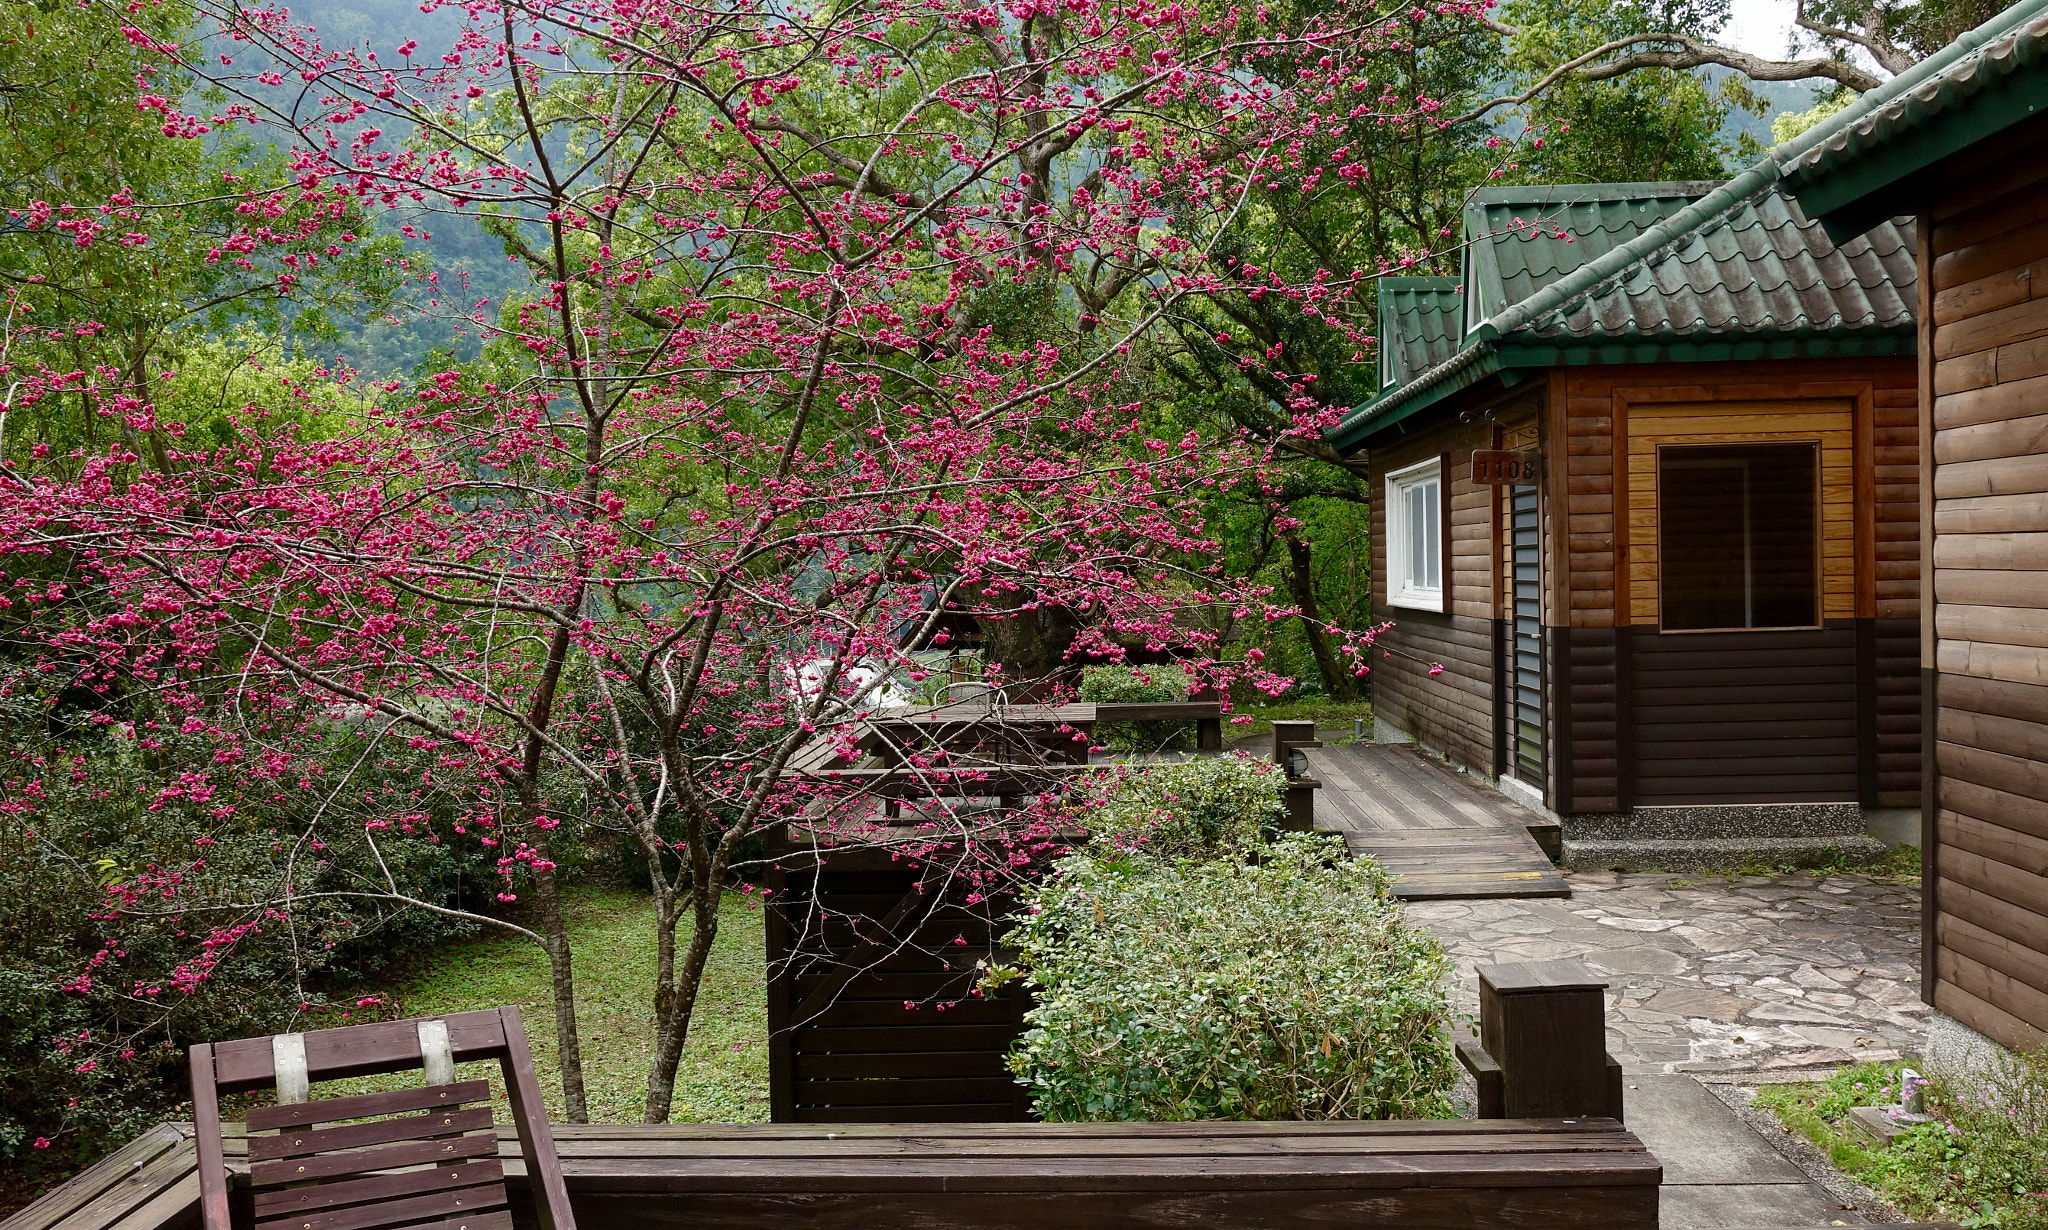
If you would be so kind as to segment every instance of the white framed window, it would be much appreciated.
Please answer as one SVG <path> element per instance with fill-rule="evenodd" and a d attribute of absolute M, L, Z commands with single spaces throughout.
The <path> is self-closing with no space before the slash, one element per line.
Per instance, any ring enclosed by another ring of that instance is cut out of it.
<path fill-rule="evenodd" d="M 1444 609 L 1443 582 L 1443 538 L 1440 460 L 1434 459 L 1390 473 L 1386 479 L 1388 598 L 1389 605 L 1440 612 Z"/>

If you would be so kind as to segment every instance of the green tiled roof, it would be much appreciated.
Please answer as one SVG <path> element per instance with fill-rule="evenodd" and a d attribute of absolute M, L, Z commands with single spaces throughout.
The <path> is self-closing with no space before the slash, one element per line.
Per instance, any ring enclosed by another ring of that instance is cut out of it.
<path fill-rule="evenodd" d="M 1768 160 L 1723 184 L 1616 184 L 1481 190 L 1467 208 L 1466 328 L 1455 353 L 1403 381 L 1391 382 L 1327 434 L 1336 448 L 1351 449 L 1450 394 L 1502 369 L 1570 364 L 1841 356 L 1912 353 L 1916 278 L 1908 220 L 1886 220 L 1839 246 L 1777 184 L 1777 163 Z M 1390 365 L 1383 355 L 1382 372 L 1412 370 L 1406 349 Z"/>
<path fill-rule="evenodd" d="M 2048 108 L 2048 0 L 2022 0 L 1816 127 L 1797 151 L 1778 152 L 1788 184 L 1811 214 L 1822 219 L 1832 233 L 1849 233 L 1867 224 L 1868 218 L 1890 212 L 1910 179 L 1926 174 L 1944 157 Z"/>
<path fill-rule="evenodd" d="M 1467 313 L 1458 351 L 1359 408 L 1326 434 L 1335 447 L 1348 450 L 1455 391 L 1505 369 L 1583 363 L 1911 353 L 1915 281 L 1901 205 L 1918 199 L 1941 159 L 2031 116 L 2048 113 L 2048 0 L 2022 0 L 1710 191 L 1703 185 L 1583 185 L 1549 189 L 1488 189 L 1475 193 L 1466 211 Z"/>
<path fill-rule="evenodd" d="M 1486 187 L 1473 193 L 1464 210 L 1464 233 L 1468 256 L 1467 282 L 1472 291 L 1466 318 L 1466 329 L 1474 328 L 1488 316 L 1524 300 L 1597 257 L 1628 242 L 1713 189 L 1715 182 Z"/>
<path fill-rule="evenodd" d="M 1382 277 L 1377 282 L 1380 358 L 1380 388 L 1400 386 L 1455 354 L 1462 334 L 1463 299 L 1458 279 L 1437 277 Z"/>
<path fill-rule="evenodd" d="M 1694 338 L 1735 334 L 1745 338 L 1839 336 L 1861 332 L 1910 332 L 1917 277 L 1909 220 L 1888 220 L 1838 248 L 1782 191 L 1770 186 L 1571 300 L 1531 320 L 1524 331 L 1545 340 Z"/>

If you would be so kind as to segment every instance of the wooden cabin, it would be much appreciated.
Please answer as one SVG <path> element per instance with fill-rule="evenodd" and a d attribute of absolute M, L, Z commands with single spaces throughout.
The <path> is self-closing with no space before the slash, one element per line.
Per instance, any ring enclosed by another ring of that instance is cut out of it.
<path fill-rule="evenodd" d="M 2010 1047 L 2039 1045 L 2048 1032 L 2048 65 L 2048 0 L 2030 0 L 2007 10 L 1830 121 L 1784 160 L 1784 186 L 1831 235 L 1850 236 L 1901 210 L 1917 213 L 1919 288 L 1918 431 L 1934 443 L 1921 457 L 1917 531 L 1931 549 L 1934 584 L 1916 655 L 1928 704 L 1923 997 L 1953 1021 Z"/>
<path fill-rule="evenodd" d="M 1878 850 L 1865 826 L 1911 819 L 1920 793 L 1919 598 L 1914 256 L 1911 220 L 1880 219 L 1836 243 L 1763 174 L 1717 183 L 1593 184 L 1477 190 L 1465 209 L 1462 277 L 1385 279 L 1380 292 L 1381 392 L 1329 433 L 1343 452 L 1366 451 L 1375 495 L 1371 561 L 1376 618 L 1393 621 L 1371 675 L 1377 737 L 1416 742 L 1562 820 L 1567 857 L 1580 866 L 1673 866 Z"/>

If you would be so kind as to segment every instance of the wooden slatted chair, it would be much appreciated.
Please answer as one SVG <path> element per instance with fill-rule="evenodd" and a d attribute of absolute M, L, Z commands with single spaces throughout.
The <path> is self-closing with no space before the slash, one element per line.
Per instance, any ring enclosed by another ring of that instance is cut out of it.
<path fill-rule="evenodd" d="M 190 1053 L 203 1230 L 449 1230 L 513 1230 L 496 1130 L 488 1106 L 489 1081 L 455 1079 L 456 1063 L 496 1059 L 501 1067 L 542 1230 L 575 1230 L 564 1182 L 517 1008 L 506 1008 L 193 1046 Z M 276 1089 L 276 1105 L 249 1110 L 250 1220 L 232 1226 L 218 1097 L 265 1088 Z M 313 1100 L 308 1090 L 316 1082 L 422 1068 L 426 1083 L 422 1088 Z"/>

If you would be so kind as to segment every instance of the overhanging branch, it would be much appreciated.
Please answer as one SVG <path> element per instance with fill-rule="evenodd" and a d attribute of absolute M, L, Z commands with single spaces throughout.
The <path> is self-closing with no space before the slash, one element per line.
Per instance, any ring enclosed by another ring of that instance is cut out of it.
<path fill-rule="evenodd" d="M 1498 108 L 1526 104 L 1568 77 L 1588 81 L 1610 80 L 1646 68 L 1686 69 L 1714 65 L 1730 68 L 1753 80 L 1784 81 L 1821 78 L 1833 80 L 1861 93 L 1880 87 L 1884 79 L 1845 61 L 1824 56 L 1795 60 L 1771 60 L 1676 33 L 1663 32 L 1631 36 L 1606 42 L 1558 65 L 1525 91 L 1492 99 L 1454 121 L 1465 124 L 1482 118 Z M 1521 32 L 1496 21 L 1488 21 L 1489 28 L 1512 38 Z"/>

